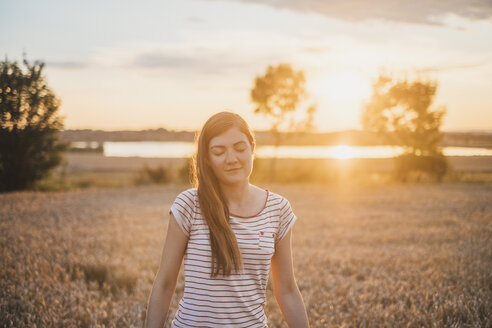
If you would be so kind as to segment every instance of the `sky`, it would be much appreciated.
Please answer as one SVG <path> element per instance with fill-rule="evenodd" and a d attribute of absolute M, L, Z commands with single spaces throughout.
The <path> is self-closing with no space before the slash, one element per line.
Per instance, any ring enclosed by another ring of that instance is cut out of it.
<path fill-rule="evenodd" d="M 196 130 L 214 113 L 224 110 L 234 111 L 242 115 L 254 129 L 268 129 L 268 121 L 254 112 L 255 105 L 249 100 L 255 77 L 264 74 L 268 66 L 289 63 L 297 70 L 304 70 L 309 98 L 304 105 L 317 104 L 315 124 L 318 131 L 333 131 L 362 128 L 360 117 L 364 104 L 371 97 L 371 84 L 382 71 L 409 78 L 418 76 L 436 80 L 439 84 L 433 108 L 447 108 L 442 130 L 449 131 L 492 130 L 492 2 L 488 0 L 407 1 L 399 0 L 221 0 L 137 1 L 117 0 L 56 1 L 0 0 L 0 55 L 11 60 L 21 61 L 25 52 L 29 61 L 40 60 L 46 63 L 45 75 L 53 91 L 61 100 L 60 112 L 64 119 L 66 129 L 92 128 L 109 130 L 158 128 Z"/>

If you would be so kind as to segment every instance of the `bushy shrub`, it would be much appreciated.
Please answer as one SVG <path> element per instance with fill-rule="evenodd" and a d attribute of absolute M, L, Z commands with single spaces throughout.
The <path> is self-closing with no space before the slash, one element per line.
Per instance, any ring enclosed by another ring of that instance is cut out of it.
<path fill-rule="evenodd" d="M 82 265 L 81 268 L 84 274 L 85 279 L 88 283 L 92 281 L 93 281 L 97 282 L 100 289 L 102 288 L 103 284 L 107 281 L 108 277 L 108 269 L 106 265 L 100 264 L 95 264 L 93 265 Z"/>
<path fill-rule="evenodd" d="M 135 179 L 135 184 L 163 184 L 171 182 L 171 175 L 169 169 L 161 165 L 154 168 L 148 167 L 146 164 L 141 170 L 137 172 L 137 175 Z"/>
<path fill-rule="evenodd" d="M 188 184 L 192 182 L 192 174 L 193 166 L 192 168 L 193 163 L 191 159 L 190 159 L 178 170 L 177 175 L 177 180 L 179 183 L 183 183 Z"/>
<path fill-rule="evenodd" d="M 448 163 L 444 155 L 440 154 L 424 156 L 424 155 L 419 156 L 414 154 L 404 154 L 396 157 L 395 174 L 395 178 L 399 181 L 405 182 L 410 181 L 441 181 L 449 168 Z"/>
<path fill-rule="evenodd" d="M 137 276 L 128 272 L 122 272 L 115 269 L 117 268 L 112 268 L 105 264 L 97 263 L 99 264 L 88 264 L 78 265 L 83 274 L 84 278 L 87 283 L 96 282 L 100 290 L 105 291 L 111 291 L 111 293 L 115 295 L 124 290 L 128 293 L 131 293 L 135 291 L 137 280 Z"/>

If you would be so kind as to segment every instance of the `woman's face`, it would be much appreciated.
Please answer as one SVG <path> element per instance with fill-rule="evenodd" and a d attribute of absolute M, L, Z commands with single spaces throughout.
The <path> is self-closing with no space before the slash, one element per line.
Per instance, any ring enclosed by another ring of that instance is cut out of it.
<path fill-rule="evenodd" d="M 253 156 L 251 144 L 249 142 L 247 136 L 236 127 L 234 127 L 216 136 L 210 140 L 208 152 L 209 164 L 220 183 L 225 184 L 232 184 L 248 182 L 252 170 Z"/>

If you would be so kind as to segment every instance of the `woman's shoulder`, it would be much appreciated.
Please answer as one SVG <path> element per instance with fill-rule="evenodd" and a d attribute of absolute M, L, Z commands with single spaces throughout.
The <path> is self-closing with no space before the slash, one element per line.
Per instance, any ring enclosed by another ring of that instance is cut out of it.
<path fill-rule="evenodd" d="M 196 203 L 197 195 L 197 188 L 190 188 L 181 192 L 177 195 L 176 200 L 180 200 L 186 202 L 188 206 L 193 205 Z"/>
<path fill-rule="evenodd" d="M 271 205 L 272 204 L 282 205 L 288 202 L 287 198 L 279 194 L 268 189 L 264 189 L 268 192 L 268 201 Z"/>
<path fill-rule="evenodd" d="M 197 188 L 190 188 L 188 189 L 187 189 L 179 193 L 179 195 L 184 195 L 197 196 Z"/>
<path fill-rule="evenodd" d="M 268 200 L 269 205 L 273 208 L 277 210 L 278 210 L 281 215 L 292 212 L 293 210 L 292 206 L 289 200 L 284 196 L 278 193 L 270 191 L 267 189 L 269 193 Z"/>

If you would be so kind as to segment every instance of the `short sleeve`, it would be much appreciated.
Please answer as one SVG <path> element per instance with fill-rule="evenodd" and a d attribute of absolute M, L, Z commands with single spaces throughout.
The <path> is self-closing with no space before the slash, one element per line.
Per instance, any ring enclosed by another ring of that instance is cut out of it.
<path fill-rule="evenodd" d="M 292 227 L 297 219 L 294 213 L 288 200 L 283 197 L 280 204 L 280 208 L 279 215 L 280 221 L 278 230 L 275 242 L 282 240 Z"/>
<path fill-rule="evenodd" d="M 192 223 L 194 215 L 195 207 L 195 196 L 193 192 L 189 189 L 179 194 L 172 205 L 169 212 L 170 214 L 172 213 L 181 229 L 187 237 L 189 237 L 191 230 Z"/>

